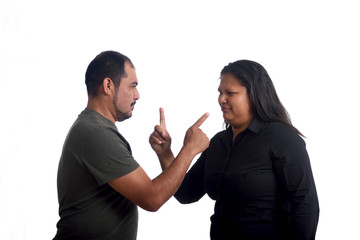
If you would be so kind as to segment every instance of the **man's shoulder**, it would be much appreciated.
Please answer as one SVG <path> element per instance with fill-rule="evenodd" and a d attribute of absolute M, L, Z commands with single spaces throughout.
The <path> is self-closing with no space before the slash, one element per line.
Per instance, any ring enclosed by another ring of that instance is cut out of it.
<path fill-rule="evenodd" d="M 92 138 L 97 135 L 114 136 L 118 133 L 116 126 L 113 124 L 109 123 L 103 119 L 94 111 L 89 111 L 86 109 L 80 113 L 69 130 L 66 140 L 67 143 L 70 144 L 75 141 L 79 145 L 81 141 L 84 144 Z"/>
<path fill-rule="evenodd" d="M 93 110 L 89 109 L 85 109 L 79 114 L 72 127 L 80 130 L 84 130 L 88 132 L 97 131 L 95 130 L 106 128 L 112 129 L 116 131 L 117 131 L 117 129 L 114 123 L 104 117 L 99 113 Z"/>

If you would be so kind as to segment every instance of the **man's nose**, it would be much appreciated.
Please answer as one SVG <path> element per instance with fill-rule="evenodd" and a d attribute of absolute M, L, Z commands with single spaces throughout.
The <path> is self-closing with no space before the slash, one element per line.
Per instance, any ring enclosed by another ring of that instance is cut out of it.
<path fill-rule="evenodd" d="M 140 97 L 139 91 L 136 89 L 135 94 L 135 96 L 134 96 L 137 101 Z"/>

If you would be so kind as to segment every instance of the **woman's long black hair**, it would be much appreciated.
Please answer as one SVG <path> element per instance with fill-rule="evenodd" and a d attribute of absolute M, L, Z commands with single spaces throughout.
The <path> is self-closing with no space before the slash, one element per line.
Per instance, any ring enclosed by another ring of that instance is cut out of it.
<path fill-rule="evenodd" d="M 273 83 L 265 68 L 263 66 L 256 62 L 248 60 L 239 60 L 232 63 L 230 63 L 222 69 L 220 76 L 221 77 L 225 74 L 232 74 L 239 82 L 242 86 L 246 87 L 250 100 L 252 103 L 255 116 L 258 120 L 265 122 L 275 121 L 283 123 L 291 127 L 299 135 L 305 137 L 302 133 L 292 125 L 290 117 L 287 111 L 281 102 L 277 94 Z M 230 127 L 229 126 L 226 122 L 226 127 Z"/>

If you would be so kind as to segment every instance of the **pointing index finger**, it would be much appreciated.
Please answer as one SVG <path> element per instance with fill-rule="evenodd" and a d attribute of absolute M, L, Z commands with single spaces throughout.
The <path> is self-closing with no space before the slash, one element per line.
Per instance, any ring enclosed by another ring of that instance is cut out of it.
<path fill-rule="evenodd" d="M 198 119 L 193 126 L 197 127 L 199 128 L 208 117 L 209 116 L 209 112 L 207 112 Z"/>
<path fill-rule="evenodd" d="M 160 126 L 166 129 L 166 125 L 165 118 L 164 109 L 162 107 L 159 109 L 160 115 Z"/>

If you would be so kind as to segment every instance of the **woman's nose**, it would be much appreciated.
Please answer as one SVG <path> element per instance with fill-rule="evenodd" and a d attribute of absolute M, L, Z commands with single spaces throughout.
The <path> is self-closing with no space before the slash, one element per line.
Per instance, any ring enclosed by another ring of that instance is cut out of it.
<path fill-rule="evenodd" d="M 222 103 L 226 103 L 226 97 L 222 94 L 220 94 L 218 100 L 220 104 Z"/>

